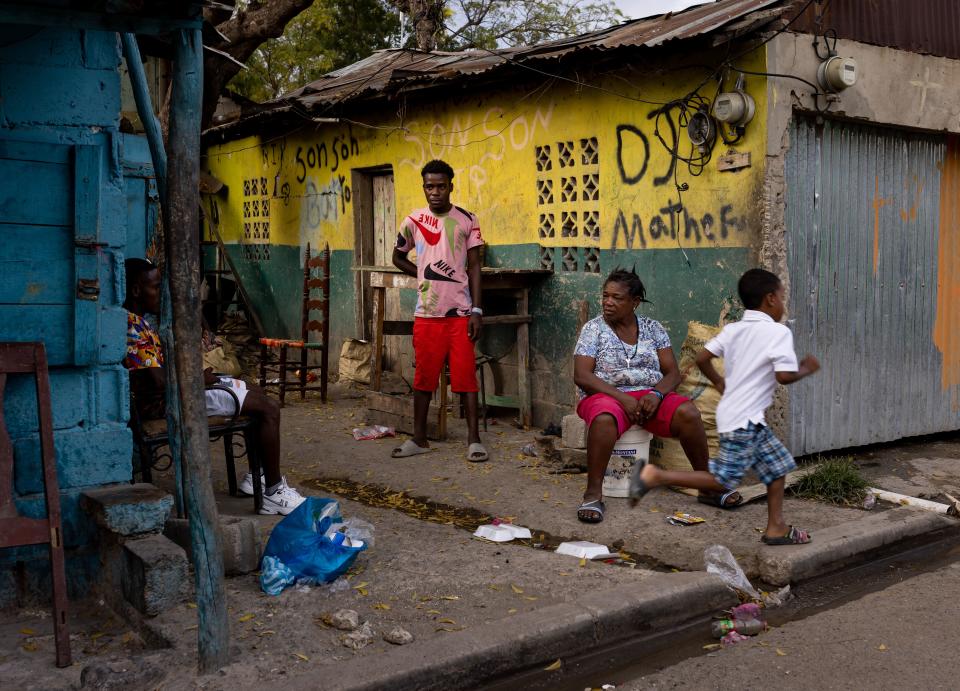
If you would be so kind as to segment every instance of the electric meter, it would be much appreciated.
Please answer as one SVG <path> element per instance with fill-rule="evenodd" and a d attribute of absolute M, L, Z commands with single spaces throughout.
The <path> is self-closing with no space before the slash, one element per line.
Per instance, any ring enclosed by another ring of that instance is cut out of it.
<path fill-rule="evenodd" d="M 828 58 L 820 64 L 817 74 L 818 84 L 827 92 L 836 93 L 854 85 L 858 77 L 858 69 L 856 61 L 852 58 L 843 58 L 835 55 Z"/>

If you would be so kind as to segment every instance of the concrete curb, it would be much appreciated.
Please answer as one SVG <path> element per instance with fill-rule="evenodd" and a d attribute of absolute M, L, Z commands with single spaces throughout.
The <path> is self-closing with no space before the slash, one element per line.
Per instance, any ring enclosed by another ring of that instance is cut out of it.
<path fill-rule="evenodd" d="M 960 530 L 960 521 L 923 510 L 901 507 L 856 521 L 817 531 L 811 542 L 806 545 L 793 547 L 762 547 L 758 553 L 760 578 L 769 584 L 781 586 L 796 582 L 837 569 L 858 556 L 870 551 L 918 535 L 949 529 Z"/>
<path fill-rule="evenodd" d="M 546 665 L 558 658 L 587 651 L 599 645 L 685 623 L 736 604 L 737 598 L 718 577 L 701 572 L 652 575 L 636 585 L 591 593 L 574 602 L 554 605 L 433 641 L 428 645 L 399 648 L 377 657 L 375 666 L 369 659 L 359 658 L 337 667 L 337 680 L 332 688 L 357 690 L 366 689 L 446 689 L 472 687 L 506 674 L 542 664 Z"/>

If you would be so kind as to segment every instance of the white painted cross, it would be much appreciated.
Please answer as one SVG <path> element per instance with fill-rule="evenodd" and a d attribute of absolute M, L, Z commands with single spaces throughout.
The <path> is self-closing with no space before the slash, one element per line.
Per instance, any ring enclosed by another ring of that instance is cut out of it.
<path fill-rule="evenodd" d="M 919 109 L 919 114 L 922 115 L 924 111 L 927 94 L 929 89 L 941 89 L 943 88 L 941 84 L 930 81 L 930 69 L 928 65 L 924 71 L 924 80 L 911 80 L 909 84 L 921 89 L 921 95 Z"/>

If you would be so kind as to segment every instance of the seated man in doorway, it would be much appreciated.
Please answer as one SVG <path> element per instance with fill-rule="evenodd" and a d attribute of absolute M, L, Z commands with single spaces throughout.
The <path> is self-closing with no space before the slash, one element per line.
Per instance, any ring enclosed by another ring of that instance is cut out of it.
<path fill-rule="evenodd" d="M 158 268 L 148 260 L 132 258 L 125 261 L 126 283 L 126 297 L 124 305 L 128 312 L 127 351 L 123 364 L 130 372 L 130 383 L 137 405 L 137 411 L 143 419 L 159 419 L 165 417 L 165 379 L 163 365 L 164 360 L 159 335 L 147 320 L 146 315 L 159 315 L 161 276 Z M 262 482 L 264 491 L 261 515 L 288 514 L 306 499 L 288 485 L 279 468 L 280 450 L 280 409 L 278 403 L 268 397 L 263 390 L 238 379 L 218 378 L 209 369 L 204 371 L 204 385 L 220 383 L 231 387 L 240 403 L 240 412 L 257 420 L 257 435 L 263 467 Z M 233 416 L 235 399 L 226 391 L 214 389 L 205 391 L 207 416 Z M 248 472 L 237 488 L 247 495 L 253 495 L 253 478 Z"/>

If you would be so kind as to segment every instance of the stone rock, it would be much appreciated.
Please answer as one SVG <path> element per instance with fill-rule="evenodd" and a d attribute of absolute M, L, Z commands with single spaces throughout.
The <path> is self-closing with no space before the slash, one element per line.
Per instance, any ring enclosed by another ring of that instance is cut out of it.
<path fill-rule="evenodd" d="M 349 609 L 342 609 L 333 613 L 330 618 L 330 623 L 337 629 L 348 631 L 354 631 L 359 625 L 359 616 L 356 611 Z"/>
<path fill-rule="evenodd" d="M 383 633 L 383 639 L 388 642 L 397 645 L 405 645 L 413 642 L 414 638 L 412 634 L 400 626 L 396 626 Z"/>
<path fill-rule="evenodd" d="M 364 622 L 362 626 L 357 630 L 345 635 L 341 638 L 342 644 L 346 647 L 358 650 L 370 644 L 375 636 L 369 622 Z"/>
<path fill-rule="evenodd" d="M 562 467 L 566 469 L 579 469 L 585 472 L 588 468 L 587 459 L 587 454 L 586 450 L 569 448 L 563 447 L 560 451 L 562 462 Z"/>
<path fill-rule="evenodd" d="M 220 516 L 219 522 L 222 553 L 225 575 L 241 575 L 254 572 L 259 569 L 263 546 L 259 524 L 255 518 L 228 516 Z M 188 519 L 170 518 L 164 526 L 164 535 L 180 545 L 192 559 L 190 528 Z"/>
<path fill-rule="evenodd" d="M 131 536 L 161 532 L 173 506 L 173 496 L 151 484 L 139 483 L 108 486 L 84 491 L 81 497 L 81 505 L 94 519 L 99 526 L 117 535 L 124 536 Z"/>
<path fill-rule="evenodd" d="M 586 449 L 586 430 L 585 421 L 576 414 L 571 415 L 567 415 L 562 418 L 562 442 L 564 447 L 575 449 Z"/>

